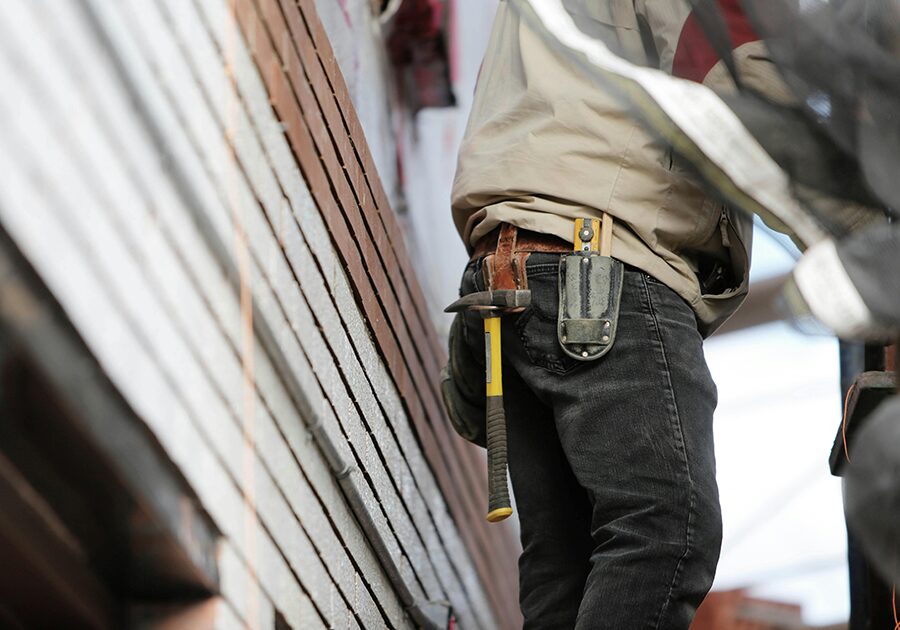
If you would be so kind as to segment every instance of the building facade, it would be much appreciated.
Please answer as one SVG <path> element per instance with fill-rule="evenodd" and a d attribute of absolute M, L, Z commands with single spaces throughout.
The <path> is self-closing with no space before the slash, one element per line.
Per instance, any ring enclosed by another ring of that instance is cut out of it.
<path fill-rule="evenodd" d="M 516 601 L 516 541 L 511 525 L 487 526 L 483 454 L 455 437 L 444 416 L 436 378 L 445 354 L 433 320 L 435 305 L 419 284 L 423 271 L 406 242 L 414 219 L 398 217 L 394 209 L 406 201 L 402 151 L 416 148 L 415 132 L 394 132 L 421 107 L 446 102 L 452 82 L 449 46 L 441 60 L 439 43 L 449 38 L 449 7 L 440 3 L 259 0 L 73 0 L 62 2 L 11 0 L 0 4 L 0 304 L 0 544 L 5 575 L 0 580 L 0 619 L 13 627 L 360 628 L 430 627 L 499 628 L 520 625 Z M 410 58 L 392 58 L 391 33 L 375 27 L 383 10 L 428 11 L 432 28 L 393 36 L 415 38 Z M 424 89 L 420 76 L 446 77 L 446 84 Z M 352 16 L 367 16 L 364 31 Z"/>

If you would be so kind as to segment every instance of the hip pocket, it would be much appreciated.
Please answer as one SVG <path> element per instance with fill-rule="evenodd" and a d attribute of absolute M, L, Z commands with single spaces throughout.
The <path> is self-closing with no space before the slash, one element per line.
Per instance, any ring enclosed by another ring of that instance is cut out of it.
<path fill-rule="evenodd" d="M 531 266 L 527 270 L 529 288 L 532 293 L 532 304 L 515 319 L 515 328 L 528 358 L 532 364 L 554 373 L 563 374 L 573 371 L 583 364 L 565 354 L 558 341 L 557 328 L 559 302 L 558 285 L 559 263 L 557 258 L 556 262 Z"/>

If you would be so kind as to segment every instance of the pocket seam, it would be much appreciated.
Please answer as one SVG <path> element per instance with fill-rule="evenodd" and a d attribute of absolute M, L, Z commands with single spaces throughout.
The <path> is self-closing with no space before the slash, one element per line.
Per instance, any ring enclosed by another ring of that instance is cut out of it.
<path fill-rule="evenodd" d="M 517 316 L 514 325 L 516 333 L 528 359 L 535 366 L 552 373 L 560 375 L 568 374 L 578 368 L 583 363 L 566 356 L 561 347 L 558 348 L 559 356 L 557 357 L 545 352 L 540 352 L 529 340 L 534 336 L 528 334 L 527 329 L 528 325 L 533 319 L 536 323 L 542 321 L 542 317 L 536 317 L 537 311 L 534 306 L 530 306 Z M 545 321 L 546 325 L 553 327 L 552 341 L 558 345 L 556 334 L 556 321 Z"/>

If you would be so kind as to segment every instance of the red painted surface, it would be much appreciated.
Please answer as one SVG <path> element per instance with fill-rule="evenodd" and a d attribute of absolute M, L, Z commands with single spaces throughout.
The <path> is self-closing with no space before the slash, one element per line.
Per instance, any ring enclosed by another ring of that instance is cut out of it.
<path fill-rule="evenodd" d="M 708 73 L 719 60 L 718 56 L 703 31 L 693 11 L 686 20 L 679 38 L 673 62 L 673 72 L 675 76 L 698 82 L 702 82 Z M 718 0 L 719 7 L 727 25 L 733 48 L 737 48 L 746 43 L 759 39 L 739 5 L 738 0 Z"/>

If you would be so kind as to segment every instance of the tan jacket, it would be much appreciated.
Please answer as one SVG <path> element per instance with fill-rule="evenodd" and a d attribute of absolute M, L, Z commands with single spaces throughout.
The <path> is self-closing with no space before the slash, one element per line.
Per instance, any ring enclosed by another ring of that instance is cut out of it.
<path fill-rule="evenodd" d="M 694 307 L 702 334 L 709 335 L 739 306 L 747 292 L 752 225 L 750 219 L 727 209 L 705 194 L 660 141 L 643 128 L 620 101 L 592 82 L 550 48 L 501 0 L 476 90 L 475 100 L 462 146 L 452 193 L 453 220 L 469 247 L 501 222 L 573 240 L 572 218 L 610 213 L 617 219 L 612 250 L 613 257 L 641 269 L 671 287 Z M 676 0 L 583 0 L 565 4 L 581 30 L 602 38 L 611 49 L 631 61 L 699 80 L 716 89 L 729 90 L 735 87 L 722 63 L 716 64 L 707 43 L 685 40 L 697 25 L 687 23 L 690 11 L 687 2 Z M 788 96 L 761 44 L 746 32 L 732 29 L 732 39 L 737 45 L 734 55 L 743 82 L 785 101 Z M 716 294 L 703 294 L 698 274 L 715 260 L 731 271 L 730 288 Z M 654 43 L 645 45 L 641 30 Z"/>

